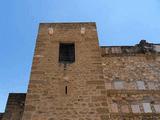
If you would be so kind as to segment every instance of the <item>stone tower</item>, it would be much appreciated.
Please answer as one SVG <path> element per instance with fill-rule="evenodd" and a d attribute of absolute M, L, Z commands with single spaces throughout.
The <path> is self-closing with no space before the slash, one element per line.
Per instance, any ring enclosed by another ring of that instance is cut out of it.
<path fill-rule="evenodd" d="M 103 74 L 102 76 L 101 57 L 100 50 L 98 42 L 98 38 L 95 23 L 62 23 L 44 24 L 40 24 L 36 45 L 33 61 L 28 91 L 26 98 L 23 120 L 85 120 L 100 120 L 100 111 L 107 112 L 104 105 L 103 108 L 98 105 L 100 104 L 97 100 L 100 95 L 100 90 L 98 89 L 104 88 Z M 98 107 L 88 107 L 93 105 Z"/>

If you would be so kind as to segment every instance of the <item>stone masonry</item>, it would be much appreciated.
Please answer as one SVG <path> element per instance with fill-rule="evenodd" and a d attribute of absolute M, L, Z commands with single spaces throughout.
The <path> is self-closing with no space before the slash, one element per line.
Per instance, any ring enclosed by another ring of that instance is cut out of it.
<path fill-rule="evenodd" d="M 103 76 L 105 80 L 105 89 L 107 90 L 101 91 L 102 94 L 107 96 L 107 102 L 109 103 L 106 103 L 109 109 L 109 113 L 108 114 L 110 119 L 115 120 L 140 120 L 159 120 L 160 118 L 160 95 L 159 97 L 160 91 L 160 58 L 159 54 L 155 52 L 153 48 L 153 51 L 144 53 L 144 52 L 140 50 L 136 52 L 132 51 L 133 50 L 137 51 L 136 50 L 137 46 L 135 46 L 130 48 L 126 47 L 111 47 L 112 51 L 109 51 L 109 47 L 105 48 L 107 47 L 102 48 L 103 54 L 102 60 L 103 72 Z M 128 51 L 128 53 L 123 51 L 124 50 Z"/>
<path fill-rule="evenodd" d="M 7 103 L 6 109 L 4 115 L 3 113 L 3 118 L 1 119 L 0 120 L 20 120 L 22 119 L 22 115 L 24 110 L 24 106 L 25 98 L 26 94 L 22 93 L 10 93 L 9 96 Z"/>
<path fill-rule="evenodd" d="M 3 114 L 4 113 L 0 113 L 0 120 L 2 120 Z"/>
<path fill-rule="evenodd" d="M 75 120 L 160 120 L 160 44 L 149 43 L 142 39 L 140 43 L 134 46 L 105 46 L 99 47 L 96 25 L 97 24 L 88 22 L 90 23 L 41 23 L 39 28 L 31 72 L 30 80 L 27 94 L 10 94 L 5 113 L 0 114 L 0 120 Z"/>

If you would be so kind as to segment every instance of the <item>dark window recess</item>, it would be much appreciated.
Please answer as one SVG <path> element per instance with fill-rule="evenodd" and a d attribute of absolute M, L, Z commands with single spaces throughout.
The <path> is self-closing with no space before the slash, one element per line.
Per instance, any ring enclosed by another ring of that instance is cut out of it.
<path fill-rule="evenodd" d="M 66 85 L 65 87 L 65 93 L 67 96 L 68 93 L 68 89 Z"/>
<path fill-rule="evenodd" d="M 73 63 L 75 60 L 75 45 L 72 43 L 60 43 L 59 52 L 59 62 L 62 63 Z"/>

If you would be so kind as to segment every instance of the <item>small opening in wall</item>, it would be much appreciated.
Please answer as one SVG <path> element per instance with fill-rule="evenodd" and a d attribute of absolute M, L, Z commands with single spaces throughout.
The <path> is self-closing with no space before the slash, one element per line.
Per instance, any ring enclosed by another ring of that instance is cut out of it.
<path fill-rule="evenodd" d="M 68 88 L 69 87 L 65 86 L 65 93 L 67 96 L 68 92 Z"/>

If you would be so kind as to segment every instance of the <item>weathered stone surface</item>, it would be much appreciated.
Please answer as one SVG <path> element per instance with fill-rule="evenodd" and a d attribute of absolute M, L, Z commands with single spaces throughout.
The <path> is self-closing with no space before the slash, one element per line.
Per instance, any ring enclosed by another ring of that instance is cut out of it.
<path fill-rule="evenodd" d="M 23 117 L 23 120 L 86 120 L 101 120 L 101 113 L 97 113 L 103 111 L 101 108 L 101 101 L 105 102 L 106 100 L 105 96 L 101 96 L 100 90 L 105 90 L 104 82 L 103 78 L 101 62 L 101 55 L 100 50 L 98 44 L 98 40 L 95 23 L 70 23 L 66 24 L 40 24 L 39 32 L 33 62 L 30 82 L 25 105 L 26 104 Z M 71 64 L 67 64 L 59 63 L 59 43 L 75 43 L 75 53 L 76 57 L 75 62 Z M 52 34 L 48 34 L 48 28 L 53 28 Z M 92 43 L 95 46 L 91 46 Z M 94 101 L 92 105 L 90 103 Z M 108 110 L 107 108 L 104 110 Z"/>
<path fill-rule="evenodd" d="M 141 40 L 140 43 L 134 46 L 102 46 L 101 49 L 102 56 L 110 55 L 111 57 L 111 55 L 114 56 L 116 55 L 117 56 L 129 55 L 129 56 L 137 54 L 149 54 L 147 53 L 153 54 L 160 53 L 160 44 L 155 44 L 146 42 L 146 40 Z"/>
<path fill-rule="evenodd" d="M 20 93 L 10 93 L 8 99 L 6 109 L 4 114 L 3 115 L 3 116 L 2 120 L 20 120 L 22 119 L 22 115 L 24 110 L 24 105 L 26 94 Z"/>
<path fill-rule="evenodd" d="M 107 114 L 109 112 L 108 109 L 109 108 L 97 108 L 97 112 L 100 114 Z"/>
<path fill-rule="evenodd" d="M 160 87 L 159 88 L 160 82 L 160 64 L 158 60 L 153 57 L 152 56 L 152 55 L 138 52 L 135 52 L 134 55 L 130 55 L 125 53 L 112 54 L 107 52 L 108 55 L 102 57 L 102 61 L 103 73 L 105 81 L 106 90 L 104 92 L 102 89 L 101 93 L 107 96 L 106 98 L 107 98 L 110 114 L 109 112 L 110 119 L 129 119 L 133 118 L 137 120 L 146 119 L 159 119 L 160 115 L 158 114 L 155 115 L 155 118 L 153 118 L 151 113 L 147 115 L 144 108 L 143 103 L 147 102 L 150 104 L 152 113 L 159 113 L 155 111 L 157 110 L 153 107 L 156 104 L 160 104 L 159 97 L 160 99 L 160 91 L 159 93 Z M 139 113 L 135 114 L 132 113 L 135 111 L 134 107 L 132 111 L 132 109 L 131 105 L 138 105 L 140 108 Z M 114 83 L 121 80 L 120 84 L 116 84 Z M 159 53 L 154 56 L 157 58 L 159 57 Z M 145 107 L 149 110 L 150 108 Z M 153 51 L 153 55 L 154 55 L 155 54 Z M 138 81 L 142 81 L 143 82 L 138 82 Z M 115 113 L 116 110 L 116 115 Z"/>
<path fill-rule="evenodd" d="M 0 113 L 0 120 L 2 120 L 3 114 L 4 113 Z"/>
<path fill-rule="evenodd" d="M 26 111 L 35 111 L 36 110 L 35 106 L 30 105 L 26 105 L 25 108 Z"/>

